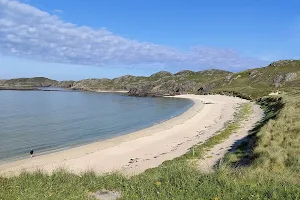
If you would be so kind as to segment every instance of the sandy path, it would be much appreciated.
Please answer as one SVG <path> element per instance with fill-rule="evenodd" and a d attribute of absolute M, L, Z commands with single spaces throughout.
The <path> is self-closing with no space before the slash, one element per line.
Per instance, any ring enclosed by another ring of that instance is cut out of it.
<path fill-rule="evenodd" d="M 224 157 L 226 153 L 230 150 L 247 136 L 256 123 L 261 120 L 264 114 L 262 109 L 256 104 L 252 103 L 252 112 L 250 116 L 242 122 L 241 127 L 237 131 L 232 134 L 225 140 L 221 143 L 216 145 L 205 154 L 205 158 L 200 160 L 199 160 L 198 164 L 200 171 L 205 172 L 209 172 L 213 171 L 213 167 L 220 162 L 220 160 Z"/>
<path fill-rule="evenodd" d="M 116 171 L 121 171 L 127 174 L 134 174 L 142 172 L 146 169 L 159 166 L 162 162 L 175 158 L 187 152 L 189 148 L 198 143 L 203 142 L 223 127 L 225 122 L 232 119 L 235 108 L 239 104 L 248 101 L 237 98 L 218 95 L 211 96 L 211 95 L 204 96 L 194 95 L 181 95 L 176 98 L 188 98 L 196 102 L 190 109 L 181 115 L 165 122 L 140 131 L 109 140 L 98 142 L 54 153 L 8 163 L 0 165 L 0 174 L 6 174 L 8 175 L 17 173 L 23 170 L 32 171 L 37 169 L 41 169 L 47 172 L 51 172 L 56 169 L 63 167 L 74 173 L 80 173 L 90 169 L 100 173 Z M 204 104 L 208 102 L 213 104 Z"/>

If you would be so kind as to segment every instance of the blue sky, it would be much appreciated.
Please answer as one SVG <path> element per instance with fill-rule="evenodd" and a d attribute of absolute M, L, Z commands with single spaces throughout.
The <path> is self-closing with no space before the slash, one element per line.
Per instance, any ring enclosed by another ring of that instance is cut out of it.
<path fill-rule="evenodd" d="M 0 78 L 45 76 L 56 79 L 78 79 L 100 77 L 106 77 L 111 78 L 127 74 L 140 75 L 149 75 L 160 70 L 166 70 L 174 72 L 184 69 L 200 70 L 214 68 L 218 68 L 231 71 L 237 71 L 249 68 L 264 66 L 270 62 L 281 59 L 299 59 L 300 39 L 300 3 L 295 0 L 226 0 L 184 0 L 153 0 L 149 1 L 131 0 L 88 0 L 84 1 L 78 0 L 24 0 L 20 1 L 0 0 Z"/>

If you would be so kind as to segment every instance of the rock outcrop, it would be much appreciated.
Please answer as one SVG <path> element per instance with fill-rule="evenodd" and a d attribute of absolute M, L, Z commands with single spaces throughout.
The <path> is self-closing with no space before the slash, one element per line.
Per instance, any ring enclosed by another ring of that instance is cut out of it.
<path fill-rule="evenodd" d="M 216 87 L 216 83 L 210 83 L 212 84 L 207 84 L 203 85 L 199 88 L 197 90 L 196 94 L 202 95 L 209 94 L 211 90 L 215 88 Z"/>
<path fill-rule="evenodd" d="M 183 70 L 181 71 L 180 71 L 174 74 L 176 76 L 186 76 L 195 75 L 196 73 L 196 72 L 189 70 Z"/>
<path fill-rule="evenodd" d="M 285 76 L 285 80 L 286 82 L 295 80 L 297 77 L 297 73 L 293 72 L 294 73 L 287 73 Z"/>
<path fill-rule="evenodd" d="M 151 91 L 153 89 L 154 85 L 150 83 L 145 83 L 147 84 L 140 85 L 129 89 L 129 90 L 128 94 L 132 96 L 146 97 L 147 96 L 159 96 L 156 94 L 152 94 Z"/>
<path fill-rule="evenodd" d="M 274 86 L 276 87 L 280 87 L 284 80 L 284 76 L 282 75 L 278 75 L 274 78 L 273 83 L 274 81 Z"/>
<path fill-rule="evenodd" d="M 72 88 L 75 82 L 76 81 L 61 81 L 57 82 L 57 83 L 52 85 L 52 87 L 67 88 Z"/>
<path fill-rule="evenodd" d="M 172 96 L 178 94 L 183 94 L 187 92 L 188 88 L 185 84 L 176 82 L 175 80 L 170 80 L 166 82 L 161 83 L 163 84 L 158 85 L 151 90 L 152 95 L 153 94 L 156 94 L 158 96 Z"/>
<path fill-rule="evenodd" d="M 274 67 L 279 67 L 283 66 L 292 65 L 293 66 L 297 64 L 293 61 L 298 61 L 296 60 L 278 60 L 280 61 L 276 61 L 270 64 L 269 66 Z"/>

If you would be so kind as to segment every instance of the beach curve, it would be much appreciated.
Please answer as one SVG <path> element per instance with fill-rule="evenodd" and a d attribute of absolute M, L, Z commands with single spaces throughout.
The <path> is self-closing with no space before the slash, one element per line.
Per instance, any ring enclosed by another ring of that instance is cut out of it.
<path fill-rule="evenodd" d="M 9 175 L 16 174 L 24 170 L 29 171 L 42 170 L 46 172 L 51 172 L 59 168 L 64 168 L 71 172 L 78 174 L 89 170 L 93 170 L 97 173 L 104 173 L 116 171 L 120 171 L 130 175 L 140 173 L 150 168 L 157 167 L 165 161 L 173 159 L 185 153 L 194 145 L 206 140 L 223 127 L 226 122 L 233 119 L 233 115 L 237 106 L 248 101 L 236 97 L 232 97 L 217 95 L 178 95 L 173 98 L 187 98 L 194 101 L 194 105 L 184 113 L 178 116 L 164 122 L 145 129 L 111 139 L 81 146 L 57 152 L 39 156 L 32 159 L 25 159 L 7 163 L 0 165 L 0 174 Z"/>

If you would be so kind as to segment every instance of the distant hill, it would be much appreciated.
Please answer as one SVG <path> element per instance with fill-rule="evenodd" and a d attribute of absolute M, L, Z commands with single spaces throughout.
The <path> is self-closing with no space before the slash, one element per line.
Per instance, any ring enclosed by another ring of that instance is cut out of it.
<path fill-rule="evenodd" d="M 7 80 L 0 80 L 0 89 L 33 89 L 37 87 L 48 87 L 53 85 L 57 83 L 57 81 L 53 80 L 43 77 L 35 77 L 33 78 L 19 78 Z"/>
<path fill-rule="evenodd" d="M 43 87 L 50 86 L 56 83 L 58 81 L 53 80 L 43 77 L 35 77 L 33 78 L 19 78 L 7 80 L 3 80 L 2 79 L 1 84 L 5 85 L 16 86 L 29 86 L 27 87 L 36 86 Z"/>
<path fill-rule="evenodd" d="M 148 77 L 127 75 L 112 79 L 87 79 L 79 81 L 57 81 L 42 77 L 13 79 L 9 80 L 0 80 L 0 89 L 8 89 L 13 88 L 18 89 L 33 89 L 37 87 L 62 87 L 77 90 L 85 90 L 90 91 L 105 90 L 109 91 L 124 90 L 129 91 L 129 95 L 142 96 L 154 96 L 171 95 L 189 93 L 199 94 L 218 93 L 230 93 L 236 95 L 248 94 L 248 98 L 255 98 L 263 94 L 265 95 L 276 90 L 289 90 L 292 88 L 300 86 L 300 60 L 281 60 L 272 63 L 266 67 L 246 70 L 241 72 L 236 73 L 215 69 L 200 71 L 196 72 L 189 70 L 184 70 L 173 74 L 166 71 L 160 71 Z"/>

